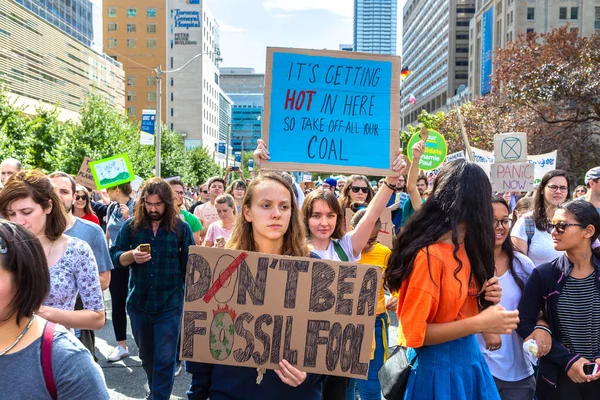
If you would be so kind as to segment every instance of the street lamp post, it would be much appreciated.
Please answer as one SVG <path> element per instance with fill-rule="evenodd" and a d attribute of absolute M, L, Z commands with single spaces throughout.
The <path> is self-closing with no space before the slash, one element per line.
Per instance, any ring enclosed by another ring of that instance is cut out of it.
<path fill-rule="evenodd" d="M 155 70 L 157 83 L 157 101 L 155 139 L 156 141 L 155 146 L 156 156 L 155 175 L 159 178 L 161 175 L 161 116 L 161 105 L 162 89 L 161 85 L 162 79 L 162 75 L 165 74 L 178 72 L 184 69 L 192 62 L 203 55 L 216 54 L 217 56 L 217 62 L 223 61 L 220 57 L 220 50 L 215 52 L 206 52 L 200 53 L 194 56 L 183 65 L 176 69 L 163 71 L 160 64 Z"/>

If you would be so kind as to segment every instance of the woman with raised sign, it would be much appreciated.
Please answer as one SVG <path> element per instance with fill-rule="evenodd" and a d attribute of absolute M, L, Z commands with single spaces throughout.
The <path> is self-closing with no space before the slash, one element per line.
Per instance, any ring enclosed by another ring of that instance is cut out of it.
<path fill-rule="evenodd" d="M 389 290 L 399 292 L 399 344 L 408 348 L 408 358 L 415 363 L 409 375 L 405 399 L 449 399 L 453 400 L 500 399 L 489 369 L 479 349 L 475 334 L 483 332 L 507 334 L 518 326 L 518 311 L 507 311 L 496 304 L 500 301 L 502 290 L 494 276 L 494 235 L 490 180 L 477 164 L 457 159 L 443 167 L 435 180 L 431 195 L 419 210 L 413 215 L 396 240 L 385 277 Z"/>
<path fill-rule="evenodd" d="M 305 233 L 292 187 L 280 174 L 268 173 L 261 175 L 250 184 L 243 202 L 241 216 L 237 218 L 233 233 L 226 246 L 231 249 L 260 252 L 268 254 L 307 257 L 311 256 L 305 237 Z M 186 362 L 186 370 L 192 374 L 192 382 L 187 394 L 189 400 L 271 399 L 298 400 L 321 400 L 323 375 L 307 373 L 299 370 L 287 361 L 283 359 L 279 364 L 279 369 L 275 371 L 238 366 L 217 365 L 194 362 Z"/>

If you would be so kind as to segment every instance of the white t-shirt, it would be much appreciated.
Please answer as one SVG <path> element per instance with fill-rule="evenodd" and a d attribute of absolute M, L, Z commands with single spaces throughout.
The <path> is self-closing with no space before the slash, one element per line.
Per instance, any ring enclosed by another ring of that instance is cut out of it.
<path fill-rule="evenodd" d="M 348 258 L 348 262 L 357 262 L 360 258 L 360 253 L 357 258 L 353 255 L 352 236 L 352 232 L 351 231 L 337 241 L 341 246 Z M 322 259 L 336 261 L 342 261 L 339 257 L 334 248 L 333 239 L 331 239 L 328 248 L 325 250 L 318 250 L 312 249 L 312 251 L 318 255 Z"/>
<path fill-rule="evenodd" d="M 531 259 L 535 266 L 551 261 L 563 255 L 563 251 L 556 251 L 553 246 L 553 242 L 551 234 L 545 231 L 542 231 L 536 228 L 529 247 L 527 256 Z M 513 237 L 519 238 L 527 242 L 526 223 L 524 217 L 520 217 L 512 228 L 511 235 Z"/>
<path fill-rule="evenodd" d="M 219 220 L 218 213 L 216 207 L 209 202 L 196 207 L 194 211 L 194 215 L 199 219 L 204 227 L 208 227 L 211 223 Z"/>
<path fill-rule="evenodd" d="M 495 351 L 490 351 L 486 349 L 485 342 L 481 334 L 476 335 L 477 340 L 491 372 L 494 377 L 504 381 L 515 382 L 526 378 L 534 374 L 532 366 L 525 356 L 522 347 L 523 341 L 515 330 L 510 334 L 501 334 L 502 344 L 501 348 Z M 502 298 L 499 304 L 507 310 L 517 310 L 522 294 L 510 271 L 506 271 L 503 275 L 499 277 L 499 282 L 502 289 Z M 528 278 L 535 266 L 529 258 L 515 251 L 514 269 L 517 275 L 525 284 Z"/>

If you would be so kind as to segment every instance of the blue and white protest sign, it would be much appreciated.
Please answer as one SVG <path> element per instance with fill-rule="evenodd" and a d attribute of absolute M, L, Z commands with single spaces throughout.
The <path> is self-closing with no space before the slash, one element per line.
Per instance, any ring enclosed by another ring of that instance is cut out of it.
<path fill-rule="evenodd" d="M 324 51 L 284 48 L 268 48 L 265 88 L 263 138 L 267 144 L 271 159 L 265 163 L 265 168 L 290 171 L 303 170 L 336 173 L 361 173 L 367 175 L 386 175 L 391 170 L 394 157 L 390 154 L 399 147 L 399 117 L 400 57 L 383 55 L 340 51 Z"/>
<path fill-rule="evenodd" d="M 155 126 L 156 114 L 156 110 L 148 109 L 144 109 L 142 112 L 142 116 L 140 138 L 140 144 L 153 145 L 154 143 Z"/>

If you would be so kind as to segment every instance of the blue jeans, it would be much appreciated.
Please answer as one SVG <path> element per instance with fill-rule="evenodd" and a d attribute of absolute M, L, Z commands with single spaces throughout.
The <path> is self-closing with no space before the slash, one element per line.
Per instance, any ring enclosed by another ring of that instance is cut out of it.
<path fill-rule="evenodd" d="M 384 357 L 388 344 L 388 324 L 389 318 L 387 312 L 377 315 L 375 322 L 375 348 L 374 357 L 369 363 L 368 380 L 356 379 L 351 379 L 346 394 L 346 400 L 355 400 L 355 389 L 356 383 L 358 380 L 358 389 L 361 400 L 382 400 L 381 387 L 379 382 L 378 373 L 384 362 Z"/>
<path fill-rule="evenodd" d="M 173 388 L 177 348 L 182 316 L 183 306 L 159 313 L 148 313 L 133 309 L 127 304 L 127 309 L 130 319 L 133 335 L 139 350 L 139 355 L 146 373 L 152 400 L 169 400 Z"/>

